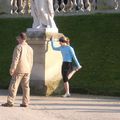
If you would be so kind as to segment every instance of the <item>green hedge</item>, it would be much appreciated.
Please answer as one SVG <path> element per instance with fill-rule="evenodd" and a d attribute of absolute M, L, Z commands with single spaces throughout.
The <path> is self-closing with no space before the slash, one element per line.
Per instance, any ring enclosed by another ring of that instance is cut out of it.
<path fill-rule="evenodd" d="M 120 15 L 118 14 L 95 14 L 97 15 L 77 16 L 66 16 L 60 17 L 62 16 L 54 17 L 60 32 L 63 33 L 71 39 L 71 44 L 74 48 L 76 52 L 76 54 L 80 62 L 83 67 L 80 71 L 75 74 L 70 82 L 71 90 L 73 92 L 75 92 L 87 94 L 92 94 L 109 95 L 120 96 L 120 74 L 119 76 L 120 70 Z M 9 72 L 9 68 L 11 61 L 11 57 L 13 50 L 14 47 L 16 43 L 15 41 L 15 37 L 19 32 L 24 31 L 31 26 L 32 22 L 32 18 L 10 18 L 8 19 L 0 19 L 0 55 L 1 53 L 0 62 L 0 88 L 7 88 L 10 77 L 8 73 Z"/>

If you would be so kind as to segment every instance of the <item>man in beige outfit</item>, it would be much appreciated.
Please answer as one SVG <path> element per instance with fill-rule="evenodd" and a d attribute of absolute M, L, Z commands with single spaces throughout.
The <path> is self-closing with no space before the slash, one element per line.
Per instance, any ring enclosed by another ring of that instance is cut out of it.
<path fill-rule="evenodd" d="M 29 103 L 30 90 L 29 85 L 30 74 L 32 69 L 33 63 L 33 51 L 31 47 L 27 44 L 26 40 L 27 38 L 25 33 L 21 33 L 17 38 L 18 43 L 19 43 L 14 50 L 13 55 L 12 63 L 10 69 L 10 74 L 12 77 L 12 79 L 9 86 L 9 92 L 7 100 L 7 103 L 3 104 L 2 105 L 2 106 L 7 107 L 12 107 L 14 105 L 14 101 L 16 96 L 19 85 L 20 83 L 22 88 L 23 94 L 22 104 L 19 105 L 22 107 L 27 107 Z"/>

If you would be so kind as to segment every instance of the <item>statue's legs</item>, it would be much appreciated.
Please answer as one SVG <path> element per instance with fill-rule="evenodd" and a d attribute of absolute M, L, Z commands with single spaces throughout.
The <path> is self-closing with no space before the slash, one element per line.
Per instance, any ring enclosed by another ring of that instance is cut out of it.
<path fill-rule="evenodd" d="M 33 23 L 32 28 L 37 28 L 37 26 L 39 26 L 41 24 L 39 20 L 38 11 L 38 9 L 36 7 L 36 1 L 31 0 L 31 15 L 32 15 L 34 19 L 33 18 Z"/>
<path fill-rule="evenodd" d="M 33 18 L 33 23 L 32 28 L 37 28 L 40 24 L 38 19 L 36 15 L 35 17 L 33 14 L 34 20 Z"/>

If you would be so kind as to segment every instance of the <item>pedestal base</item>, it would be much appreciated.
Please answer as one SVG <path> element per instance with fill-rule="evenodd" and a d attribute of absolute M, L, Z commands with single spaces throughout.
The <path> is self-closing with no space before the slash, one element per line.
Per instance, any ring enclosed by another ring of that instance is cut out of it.
<path fill-rule="evenodd" d="M 29 34 L 27 31 L 28 39 L 28 44 L 33 48 L 34 52 L 34 62 L 32 71 L 31 76 L 30 87 L 31 85 L 31 93 L 45 95 L 60 94 L 63 90 L 63 84 L 61 80 L 62 79 L 61 72 L 62 57 L 60 52 L 54 51 L 51 47 L 51 42 L 50 44 L 49 39 L 53 33 L 39 32 L 37 33 L 33 31 L 33 33 L 29 31 Z M 56 36 L 56 41 L 58 38 L 58 37 L 62 36 L 62 34 L 56 33 L 54 33 L 54 36 Z M 56 46 L 59 45 L 59 42 L 55 41 Z M 37 34 L 37 37 L 35 37 L 35 34 Z"/>

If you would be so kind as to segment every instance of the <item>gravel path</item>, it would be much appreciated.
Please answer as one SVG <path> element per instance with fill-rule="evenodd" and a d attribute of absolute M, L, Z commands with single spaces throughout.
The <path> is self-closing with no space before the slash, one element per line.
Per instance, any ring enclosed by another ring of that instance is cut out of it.
<path fill-rule="evenodd" d="M 63 98 L 59 96 L 57 97 L 53 97 L 35 96 L 31 96 L 31 103 L 29 107 L 27 108 L 23 108 L 19 107 L 19 105 L 21 102 L 22 97 L 21 95 L 17 96 L 15 104 L 15 106 L 11 108 L 8 108 L 0 106 L 0 120 L 120 120 L 120 98 L 118 97 L 110 97 L 94 96 L 82 95 L 76 94 L 72 94 L 72 97 L 68 98 Z M 6 102 L 7 91 L 5 90 L 0 90 L 0 104 Z"/>

